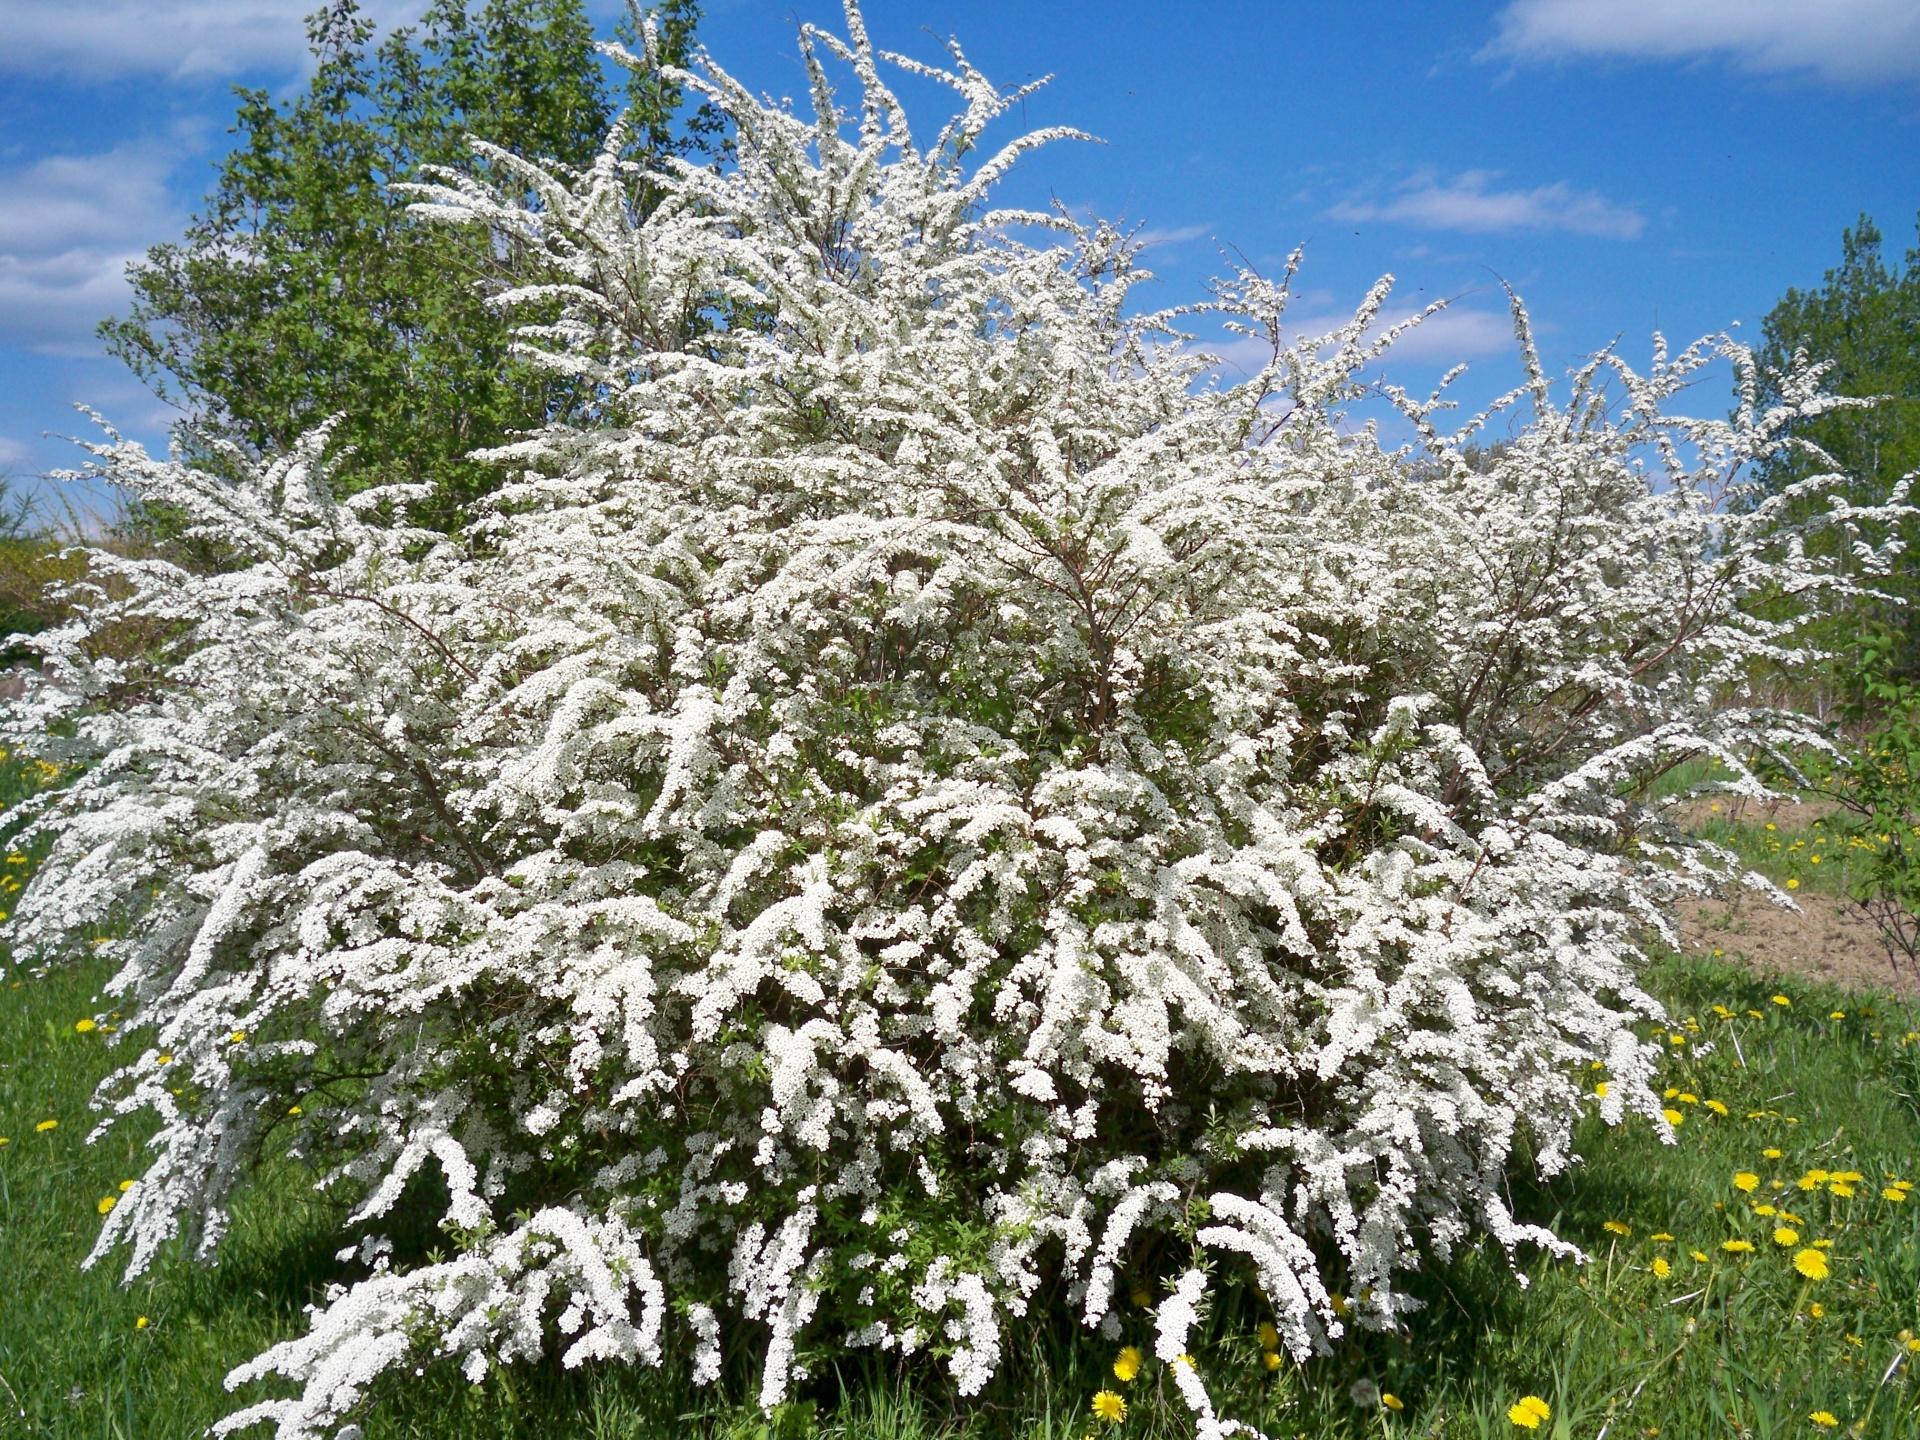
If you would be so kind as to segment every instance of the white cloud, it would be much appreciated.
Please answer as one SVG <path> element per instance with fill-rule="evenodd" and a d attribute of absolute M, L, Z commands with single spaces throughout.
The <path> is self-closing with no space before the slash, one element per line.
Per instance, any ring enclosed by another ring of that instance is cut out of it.
<path fill-rule="evenodd" d="M 41 72 L 51 69 L 94 81 L 138 73 L 176 78 L 225 78 L 252 69 L 302 69 L 308 61 L 305 16 L 319 0 L 5 0 L 0 5 L 0 69 Z M 423 9 L 421 0 L 379 0 L 364 7 L 369 16 L 385 25 L 407 18 Z"/>
<path fill-rule="evenodd" d="M 52 156 L 20 169 L 0 172 L 0 342 L 45 354 L 77 355 L 98 353 L 91 331 L 99 320 L 123 308 L 129 296 L 123 269 L 152 243 L 179 231 L 181 216 L 165 182 L 179 157 L 163 145 L 143 144 L 88 156 Z"/>
<path fill-rule="evenodd" d="M 1424 228 L 1480 233 L 1544 232 L 1555 231 L 1617 239 L 1637 239 L 1645 227 L 1645 216 L 1596 194 L 1574 190 L 1564 182 L 1523 190 L 1491 189 L 1496 173 L 1472 170 L 1448 181 L 1425 171 L 1406 182 L 1386 200 L 1343 202 L 1328 211 L 1333 218 L 1351 222 L 1384 220 Z"/>
<path fill-rule="evenodd" d="M 1172 246 L 1208 236 L 1213 228 L 1204 224 L 1164 229 L 1149 228 L 1141 231 L 1133 238 L 1143 247 Z"/>
<path fill-rule="evenodd" d="M 1768 72 L 1810 71 L 1828 80 L 1857 84 L 1920 78 L 1920 5 L 1911 0 L 1514 0 L 1500 16 L 1498 34 L 1485 53 L 1493 57 L 1545 60 L 1600 56 L 1658 59 L 1728 58 L 1750 69 Z"/>

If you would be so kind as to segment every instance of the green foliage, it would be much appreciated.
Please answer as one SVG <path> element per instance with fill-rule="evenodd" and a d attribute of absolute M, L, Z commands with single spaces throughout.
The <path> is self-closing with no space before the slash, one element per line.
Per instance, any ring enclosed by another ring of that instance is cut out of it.
<path fill-rule="evenodd" d="M 1833 826 L 1854 854 L 1848 893 L 1872 914 L 1893 964 L 1920 978 L 1920 698 L 1920 685 L 1897 672 L 1898 644 L 1883 640 L 1863 644 L 1856 653 L 1859 695 L 1854 718 L 1862 728 L 1857 742 L 1848 748 L 1843 763 L 1828 767 L 1822 789 L 1842 806 Z"/>
<path fill-rule="evenodd" d="M 308 20 L 317 68 L 304 94 L 278 105 L 265 90 L 239 90 L 238 142 L 184 240 L 154 247 L 130 272 L 135 296 L 131 312 L 100 327 L 108 348 L 189 415 L 175 439 L 196 462 L 223 472 L 223 444 L 256 454 L 285 451 L 299 434 L 340 413 L 335 445 L 350 451 L 334 478 L 349 491 L 389 482 L 430 482 L 437 496 L 427 519 L 445 526 L 493 482 L 491 470 L 466 458 L 470 451 L 576 412 L 589 397 L 513 357 L 507 323 L 487 305 L 487 294 L 540 278 L 535 260 L 493 233 L 414 224 L 392 184 L 417 178 L 421 165 L 472 165 L 470 134 L 522 156 L 583 168 L 597 154 L 615 108 L 581 0 L 434 0 L 418 25 L 379 42 L 353 0 L 334 0 Z M 635 72 L 627 82 L 628 158 L 643 162 L 714 145 L 716 124 L 704 109 L 676 128 L 682 95 L 656 75 Z M 666 0 L 657 13 L 662 58 L 680 64 L 687 57 L 699 11 L 697 0 Z M 637 181 L 632 203 L 644 209 L 654 198 Z"/>
<path fill-rule="evenodd" d="M 1795 423 L 1790 433 L 1800 445 L 1776 455 L 1761 473 L 1766 490 L 1775 493 L 1810 475 L 1837 470 L 1849 477 L 1841 492 L 1856 504 L 1879 503 L 1901 477 L 1920 468 L 1920 248 L 1907 252 L 1904 268 L 1890 265 L 1882 254 L 1883 236 L 1870 217 L 1863 215 L 1856 227 L 1843 232 L 1841 261 L 1816 289 L 1789 289 L 1763 321 L 1764 342 L 1759 357 L 1764 367 L 1782 370 L 1797 350 L 1831 366 L 1825 382 L 1835 394 L 1879 401 L 1870 407 L 1841 409 Z M 1895 663 L 1902 674 L 1920 674 L 1920 612 L 1911 603 L 1920 599 L 1920 564 L 1914 549 L 1920 530 L 1909 521 L 1908 549 L 1890 589 L 1908 603 L 1903 607 L 1874 607 L 1878 614 L 1844 616 L 1835 633 L 1849 638 L 1863 619 L 1890 627 L 1901 639 Z M 1778 403 L 1780 394 L 1762 389 L 1762 404 Z"/>

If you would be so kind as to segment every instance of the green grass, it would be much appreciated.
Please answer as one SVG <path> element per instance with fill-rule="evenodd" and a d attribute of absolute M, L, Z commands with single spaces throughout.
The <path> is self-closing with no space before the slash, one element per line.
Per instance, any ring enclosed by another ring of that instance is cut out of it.
<path fill-rule="evenodd" d="M 1253 1297 L 1238 1291 L 1217 1306 L 1200 1359 L 1228 1412 L 1280 1437 L 1518 1437 L 1505 1412 L 1521 1395 L 1541 1395 L 1554 1410 L 1539 1436 L 1607 1437 L 1812 1436 L 1814 1411 L 1831 1412 L 1841 1433 L 1883 1440 L 1920 1435 L 1920 1390 L 1903 1337 L 1920 1328 L 1920 1196 L 1896 1205 L 1880 1195 L 1888 1177 L 1920 1178 L 1920 1021 L 1890 1001 L 1762 980 L 1720 964 L 1667 957 L 1647 980 L 1675 1016 L 1680 1045 L 1665 1034 L 1679 1143 L 1666 1147 L 1644 1122 L 1581 1127 L 1582 1165 L 1549 1183 L 1513 1182 L 1513 1205 L 1523 1217 L 1550 1222 L 1593 1255 L 1586 1267 L 1521 1256 L 1530 1284 L 1522 1290 L 1497 1251 L 1476 1247 L 1413 1282 L 1429 1306 L 1401 1335 L 1362 1337 L 1329 1360 L 1265 1370 Z M 8 979 L 0 998 L 0 1435 L 120 1440 L 192 1436 L 240 1402 L 221 1385 L 227 1369 L 304 1326 L 302 1311 L 334 1277 L 340 1210 L 314 1197 L 292 1164 L 270 1165 L 244 1201 L 214 1269 L 171 1254 L 129 1289 L 114 1270 L 79 1271 L 98 1222 L 97 1205 L 142 1168 L 135 1134 L 87 1145 L 89 1092 L 113 1060 L 106 1036 L 76 1032 L 106 975 L 97 966 Z M 1117 1344 L 1039 1327 L 1010 1338 L 1007 1370 L 979 1401 L 960 1401 L 930 1372 L 822 1363 L 797 1402 L 764 1419 L 749 1402 L 753 1347 L 743 1339 L 722 1394 L 694 1391 L 679 1377 L 605 1369 L 525 1368 L 470 1387 L 446 1365 L 394 1384 L 366 1418 L 367 1439 L 614 1440 L 699 1434 L 743 1440 L 932 1440 L 936 1435 L 1078 1440 L 1097 1429 L 1087 1405 L 1103 1385 L 1124 1393 L 1131 1410 L 1112 1440 L 1191 1434 L 1163 1369 L 1152 1362 L 1127 1386 L 1108 1373 Z M 1790 1258 L 1814 1239 L 1831 1239 L 1829 1279 L 1804 1282 Z M 1812 1168 L 1862 1174 L 1852 1198 L 1794 1183 Z M 1776 1246 L 1762 1202 L 1799 1215 L 1800 1245 Z M 1356 1406 L 1351 1387 L 1364 1379 L 1402 1400 L 1402 1412 Z M 1120 1341 L 1151 1351 L 1151 1322 L 1134 1306 Z M 1759 1177 L 1752 1195 L 1733 1186 L 1740 1171 Z M 1721 1248 L 1745 1238 L 1751 1255 Z"/>

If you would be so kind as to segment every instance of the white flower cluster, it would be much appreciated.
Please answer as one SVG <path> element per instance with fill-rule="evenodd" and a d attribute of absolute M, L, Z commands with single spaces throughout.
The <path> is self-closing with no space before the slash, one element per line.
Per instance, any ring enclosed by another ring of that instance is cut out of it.
<path fill-rule="evenodd" d="M 1296 340 L 1286 328 L 1287 283 L 1240 272 L 1205 307 L 1271 355 L 1250 381 L 1220 386 L 1163 315 L 1132 313 L 1133 249 L 1109 227 L 986 209 L 991 185 L 1041 134 L 975 162 L 985 126 L 1015 105 L 955 54 L 951 72 L 874 54 L 850 4 L 850 40 L 804 31 L 815 114 L 759 101 L 716 68 L 680 78 L 730 115 L 736 163 L 654 176 L 666 203 L 636 220 L 616 138 L 590 173 L 558 176 L 505 156 L 512 196 L 449 176 L 422 207 L 537 250 L 564 281 L 504 298 L 544 307 L 524 345 L 600 399 L 593 425 L 534 434 L 495 456 L 509 478 L 486 513 L 451 537 L 406 526 L 407 487 L 332 499 L 323 433 L 231 484 L 105 441 L 102 469 L 224 557 L 211 573 L 97 552 L 7 736 L 79 768 L 15 817 L 51 847 L 9 929 L 23 958 L 107 951 L 133 1054 L 100 1091 L 107 1118 L 152 1117 L 150 1168 L 105 1221 L 94 1258 L 125 1246 L 133 1276 L 176 1234 L 211 1253 L 253 1156 L 291 1147 L 375 1230 L 423 1168 L 443 1177 L 452 1261 L 386 1260 L 233 1379 L 293 1384 L 224 1426 L 271 1420 L 284 1440 L 335 1432 L 381 1372 L 445 1357 L 475 1373 L 562 1341 L 563 1359 L 684 1357 L 709 1382 L 727 1350 L 764 1349 L 767 1404 L 838 1346 L 933 1352 L 972 1393 L 1000 1364 L 1002 1327 L 1057 1278 L 1075 1321 L 1110 1326 L 1118 1290 L 1160 1289 L 1159 1343 L 1206 1428 L 1222 1432 L 1187 1346 L 1212 1273 L 1258 1280 L 1289 1349 L 1304 1357 L 1342 1332 L 1321 1266 L 1339 1264 L 1361 1325 L 1392 1326 L 1410 1306 L 1395 1276 L 1475 1235 L 1570 1249 L 1507 1212 L 1501 1181 L 1521 1129 L 1548 1170 L 1563 1166 L 1591 1066 L 1606 1067 L 1605 1115 L 1660 1118 L 1634 965 L 1668 898 L 1727 870 L 1634 797 L 1663 768 L 1707 754 L 1753 792 L 1752 759 L 1817 737 L 1753 697 L 1754 678 L 1802 663 L 1797 625 L 1888 557 L 1857 542 L 1842 573 L 1739 479 L 1793 417 L 1832 403 L 1796 374 L 1785 409 L 1692 421 L 1664 407 L 1731 343 L 1658 354 L 1648 374 L 1602 356 L 1556 401 L 1514 313 L 1529 378 L 1496 445 L 1438 429 L 1444 402 L 1387 391 L 1418 441 L 1396 451 L 1345 413 L 1390 336 L 1374 334 L 1385 284 L 1333 335 Z M 922 150 L 876 68 L 881 57 L 954 87 L 966 111 Z M 860 109 L 838 111 L 826 63 L 852 67 Z M 1837 501 L 1813 523 L 1846 530 L 1860 517 Z"/>

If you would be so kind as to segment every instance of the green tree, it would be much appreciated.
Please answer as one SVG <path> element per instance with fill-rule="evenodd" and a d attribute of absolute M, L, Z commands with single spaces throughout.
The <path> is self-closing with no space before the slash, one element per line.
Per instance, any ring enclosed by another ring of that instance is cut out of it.
<path fill-rule="evenodd" d="M 1883 235 L 1870 217 L 1862 215 L 1856 227 L 1843 231 L 1841 261 L 1816 289 L 1789 289 L 1763 320 L 1762 366 L 1781 370 L 1797 350 L 1831 366 L 1826 383 L 1835 394 L 1878 400 L 1873 406 L 1832 411 L 1797 423 L 1791 434 L 1824 452 L 1852 481 L 1843 493 L 1860 504 L 1882 499 L 1901 477 L 1920 468 L 1920 248 L 1908 251 L 1903 268 L 1889 264 L 1883 254 Z M 1845 616 L 1839 623 L 1856 634 L 1863 624 L 1885 632 L 1891 644 L 1891 664 L 1898 675 L 1920 675 L 1920 526 L 1909 526 L 1908 548 L 1889 588 L 1907 603 Z M 1810 449 L 1792 449 L 1775 456 L 1760 473 L 1766 490 L 1772 493 L 1829 467 Z M 1780 395 L 1763 391 L 1762 403 L 1777 403 Z"/>
<path fill-rule="evenodd" d="M 581 0 L 434 0 L 419 24 L 380 40 L 353 0 L 333 0 L 307 22 L 317 68 L 304 94 L 278 106 L 264 90 L 238 89 L 237 145 L 221 164 L 213 190 L 182 241 L 157 246 L 129 270 L 135 294 L 131 312 L 100 327 L 109 348 L 186 415 L 174 442 L 199 463 L 220 471 L 226 444 L 256 455 L 284 450 L 301 432 L 339 413 L 337 483 L 351 490 L 394 481 L 427 481 L 435 491 L 425 519 L 448 525 L 494 480 L 490 468 L 467 459 L 469 452 L 573 411 L 588 398 L 514 358 L 508 323 L 487 305 L 487 293 L 536 277 L 533 258 L 485 233 L 413 222 L 392 184 L 414 178 L 423 164 L 475 166 L 466 138 L 473 134 L 518 155 L 582 168 L 597 154 L 620 103 L 628 114 L 629 158 L 642 161 L 713 147 L 717 129 L 704 109 L 682 120 L 680 91 L 657 75 L 629 72 L 624 97 L 611 91 Z M 684 64 L 700 12 L 696 0 L 667 0 L 655 13 L 663 59 Z M 651 199 L 637 184 L 636 207 Z"/>

